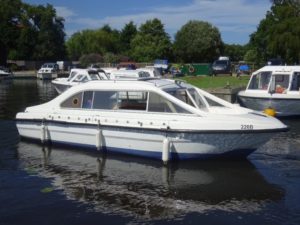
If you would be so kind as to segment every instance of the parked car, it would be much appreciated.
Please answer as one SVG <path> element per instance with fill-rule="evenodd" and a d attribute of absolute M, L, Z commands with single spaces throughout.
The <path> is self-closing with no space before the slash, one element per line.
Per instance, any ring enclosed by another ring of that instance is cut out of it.
<path fill-rule="evenodd" d="M 232 75 L 231 67 L 231 63 L 228 57 L 220 57 L 219 59 L 214 61 L 212 67 L 213 75 L 224 74 L 228 74 Z"/>

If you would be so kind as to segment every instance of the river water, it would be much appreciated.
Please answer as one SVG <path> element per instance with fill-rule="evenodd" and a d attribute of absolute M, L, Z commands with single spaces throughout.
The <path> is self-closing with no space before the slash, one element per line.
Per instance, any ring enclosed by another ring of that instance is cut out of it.
<path fill-rule="evenodd" d="M 80 149 L 71 149 L 52 146 L 44 147 L 36 143 L 25 142 L 19 138 L 14 119 L 17 112 L 24 110 L 26 106 L 39 104 L 54 98 L 56 94 L 50 82 L 25 80 L 0 81 L 0 225 L 57 224 L 154 224 L 259 224 L 267 225 L 300 224 L 300 117 L 282 121 L 290 126 L 290 131 L 276 136 L 250 156 L 245 161 L 204 161 L 171 163 L 168 167 L 163 167 L 160 161 L 151 160 L 121 155 L 105 155 Z"/>

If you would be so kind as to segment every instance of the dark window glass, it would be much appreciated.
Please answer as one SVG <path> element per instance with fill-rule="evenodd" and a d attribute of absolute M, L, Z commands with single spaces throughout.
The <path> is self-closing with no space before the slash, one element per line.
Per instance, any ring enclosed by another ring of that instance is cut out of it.
<path fill-rule="evenodd" d="M 129 92 L 125 91 L 121 91 L 119 92 L 118 93 L 118 107 L 119 109 L 134 110 L 146 110 L 147 104 L 147 99 L 148 93 L 146 92 L 133 91 Z"/>
<path fill-rule="evenodd" d="M 100 109 L 113 110 L 117 109 L 117 92 L 113 91 L 95 91 L 94 95 L 93 108 L 96 109 Z"/>
<path fill-rule="evenodd" d="M 151 112 L 159 112 L 176 113 L 191 113 L 186 110 L 179 106 L 178 106 L 167 99 L 155 93 L 150 92 L 149 95 L 149 100 L 148 111 Z"/>
<path fill-rule="evenodd" d="M 82 106 L 82 108 L 86 108 L 90 109 L 92 108 L 93 98 L 93 91 L 86 91 L 85 93 L 84 91 Z"/>

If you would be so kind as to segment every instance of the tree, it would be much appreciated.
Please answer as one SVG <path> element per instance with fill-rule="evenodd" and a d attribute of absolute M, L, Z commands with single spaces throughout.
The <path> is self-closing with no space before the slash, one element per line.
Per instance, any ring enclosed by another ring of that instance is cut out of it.
<path fill-rule="evenodd" d="M 125 24 L 124 28 L 121 30 L 120 35 L 120 43 L 122 51 L 122 52 L 127 53 L 130 51 L 130 46 L 131 42 L 137 33 L 137 30 L 136 25 L 134 25 L 132 21 L 127 24 Z"/>
<path fill-rule="evenodd" d="M 224 52 L 222 54 L 225 56 L 229 56 L 231 60 L 232 61 L 237 62 L 243 60 L 244 56 L 246 52 L 246 46 L 245 46 L 234 44 L 228 45 L 230 44 L 224 44 Z"/>
<path fill-rule="evenodd" d="M 46 6 L 39 5 L 37 6 L 29 6 L 28 12 L 29 18 L 33 21 L 33 25 L 37 33 L 37 38 L 34 50 L 33 59 L 38 60 L 51 60 L 64 59 L 65 55 L 65 51 L 64 40 L 65 36 L 64 29 L 64 19 L 56 16 L 56 12 L 52 5 L 47 4 Z"/>
<path fill-rule="evenodd" d="M 105 29 L 101 28 L 96 30 L 84 30 L 80 32 L 74 33 L 71 37 L 66 43 L 68 54 L 70 59 L 76 60 L 85 54 L 96 53 L 103 55 L 108 52 L 115 53 L 119 53 L 120 49 L 119 38 L 119 32 L 114 30 L 114 31 L 110 30 L 108 33 L 108 27 L 105 25 Z"/>
<path fill-rule="evenodd" d="M 0 28 L 1 32 L 0 39 L 0 65 L 6 65 L 7 57 L 11 48 L 16 45 L 16 41 L 19 35 L 21 27 L 20 20 L 21 16 L 22 2 L 19 0 L 1 0 L 0 3 Z"/>
<path fill-rule="evenodd" d="M 86 54 L 81 56 L 80 59 L 80 64 L 85 67 L 89 66 L 91 64 L 95 64 L 99 63 L 103 61 L 103 57 L 99 54 L 95 53 L 90 53 L 92 54 Z"/>
<path fill-rule="evenodd" d="M 274 58 L 275 57 L 284 59 L 284 61 L 288 63 L 292 63 L 299 62 L 300 58 L 300 25 L 300 6 L 299 1 L 288 0 L 282 1 L 274 1 L 270 11 L 267 13 L 266 18 L 261 21 L 256 32 L 251 35 L 250 40 L 250 46 L 258 52 L 258 56 L 262 61 L 266 61 L 270 58 Z"/>
<path fill-rule="evenodd" d="M 155 18 L 156 19 L 145 21 L 147 22 L 141 25 L 138 32 L 135 36 L 131 42 L 131 55 L 134 60 L 142 62 L 150 62 L 157 58 L 168 58 L 171 53 L 171 44 L 170 39 L 167 33 L 165 32 L 164 27 L 160 20 Z"/>
<path fill-rule="evenodd" d="M 1 21 L 0 24 L 3 25 L 5 21 L 9 21 L 10 26 L 2 27 L 0 29 L 4 31 L 1 36 L 2 41 L 0 41 L 1 49 L 6 53 L 0 55 L 5 55 L 4 60 L 6 61 L 8 53 L 14 59 L 47 60 L 63 59 L 65 55 L 64 39 L 65 35 L 64 30 L 64 19 L 56 16 L 56 11 L 51 5 L 43 6 L 41 5 L 35 6 L 23 3 L 20 1 L 14 0 L 10 1 L 2 0 L 0 6 Z M 5 47 L 2 47 L 3 43 Z"/>
<path fill-rule="evenodd" d="M 212 61 L 221 54 L 223 46 L 223 42 L 222 42 L 220 33 L 218 29 L 207 22 L 199 21 L 190 21 L 186 24 L 176 33 L 174 45 L 174 51 L 178 61 L 187 62 L 210 62 Z"/>

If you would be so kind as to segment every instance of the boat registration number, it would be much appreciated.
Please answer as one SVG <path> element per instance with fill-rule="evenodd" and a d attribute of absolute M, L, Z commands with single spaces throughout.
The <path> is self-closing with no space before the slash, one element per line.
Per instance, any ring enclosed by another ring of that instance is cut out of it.
<path fill-rule="evenodd" d="M 253 130 L 253 125 L 247 124 L 248 125 L 242 124 L 241 126 L 241 130 Z"/>

